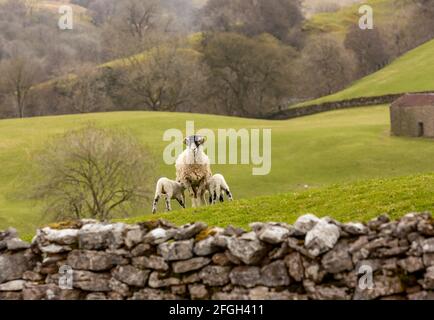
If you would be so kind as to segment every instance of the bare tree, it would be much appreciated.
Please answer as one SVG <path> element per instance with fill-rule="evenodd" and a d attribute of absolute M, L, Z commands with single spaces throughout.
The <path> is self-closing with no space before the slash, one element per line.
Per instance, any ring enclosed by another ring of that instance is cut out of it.
<path fill-rule="evenodd" d="M 32 87 L 41 77 L 42 73 L 41 67 L 41 63 L 29 56 L 21 55 L 17 55 L 12 58 L 3 61 L 0 66 L 0 71 L 2 75 L 2 84 L 8 94 L 14 97 L 16 110 L 19 117 L 22 118 L 25 116 L 25 110 L 29 100 Z"/>
<path fill-rule="evenodd" d="M 102 74 L 100 70 L 90 66 L 83 66 L 76 71 L 73 78 L 67 77 L 61 80 L 56 83 L 56 90 L 65 98 L 69 108 L 67 109 L 80 113 L 87 113 L 102 110 L 110 109 L 111 102 L 107 94 L 104 81 L 101 78 Z"/>
<path fill-rule="evenodd" d="M 193 105 L 198 102 L 197 100 L 201 90 L 199 89 L 205 80 L 202 71 L 202 67 L 199 54 L 193 50 L 180 47 L 176 44 L 162 44 L 142 54 L 128 57 L 124 61 L 124 71 L 121 76 L 123 84 L 123 95 L 129 97 L 129 101 L 147 110 L 158 111 L 180 111 L 180 108 L 188 104 Z"/>
<path fill-rule="evenodd" d="M 374 72 L 382 68 L 390 61 L 390 57 L 386 50 L 383 37 L 379 28 L 375 28 L 371 30 L 361 30 L 357 25 L 353 25 L 347 34 L 344 43 L 345 47 L 353 51 L 358 61 L 358 72 L 360 77 L 361 77 Z"/>
<path fill-rule="evenodd" d="M 87 126 L 86 128 L 70 131 L 48 143 L 34 158 L 34 169 L 29 183 L 31 187 L 29 194 L 32 199 L 43 201 L 45 205 L 45 214 L 56 219 L 82 218 L 87 217 L 106 220 L 117 214 L 128 214 L 133 208 L 137 208 L 144 204 L 144 200 L 151 194 L 149 184 L 152 180 L 153 166 L 153 160 L 148 150 L 129 134 L 124 132 Z"/>
<path fill-rule="evenodd" d="M 252 39 L 239 34 L 231 33 L 221 33 L 212 36 L 206 42 L 203 50 L 204 60 L 210 70 L 210 75 L 208 81 L 211 95 L 223 109 L 224 113 L 232 115 L 251 116 L 264 114 L 275 108 L 286 98 L 291 96 L 292 85 L 291 59 L 296 55 L 291 48 L 283 45 L 271 35 L 264 35 Z"/>
<path fill-rule="evenodd" d="M 343 88 L 355 79 L 355 66 L 356 62 L 354 56 L 337 40 L 331 36 L 323 36 L 310 39 L 301 54 L 301 57 L 297 64 L 297 73 L 304 76 L 299 78 L 298 89 L 299 93 L 309 97 L 316 96 L 327 95 L 337 91 Z"/>

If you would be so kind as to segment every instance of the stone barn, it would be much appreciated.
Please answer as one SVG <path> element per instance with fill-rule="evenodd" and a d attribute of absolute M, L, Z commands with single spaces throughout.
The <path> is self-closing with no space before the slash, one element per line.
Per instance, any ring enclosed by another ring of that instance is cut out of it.
<path fill-rule="evenodd" d="M 434 137 L 434 94 L 406 94 L 394 102 L 392 104 L 390 108 L 391 124 L 391 131 L 393 135 L 399 136 L 422 137 Z"/>

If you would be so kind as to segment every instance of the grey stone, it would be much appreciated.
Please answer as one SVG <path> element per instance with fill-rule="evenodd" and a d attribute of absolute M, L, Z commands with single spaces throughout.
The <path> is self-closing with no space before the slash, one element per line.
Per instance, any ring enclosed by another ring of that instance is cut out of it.
<path fill-rule="evenodd" d="M 248 240 L 241 238 L 234 238 L 229 241 L 228 248 L 231 254 L 242 261 L 244 263 L 248 265 L 257 263 L 262 260 L 262 259 L 266 254 L 267 247 L 263 243 L 257 239 L 252 240 Z"/>
<path fill-rule="evenodd" d="M 211 261 L 211 259 L 203 257 L 197 257 L 187 260 L 174 262 L 172 265 L 173 271 L 176 273 L 184 273 L 200 269 L 205 266 L 209 264 Z"/>
<path fill-rule="evenodd" d="M 210 255 L 218 251 L 219 247 L 217 247 L 214 243 L 214 236 L 210 236 L 206 238 L 195 243 L 194 248 L 194 253 L 199 256 L 205 256 Z"/>
<path fill-rule="evenodd" d="M 303 280 L 304 272 L 301 256 L 299 252 L 292 252 L 292 253 L 286 256 L 284 260 L 285 263 L 288 269 L 289 274 L 295 281 L 299 282 Z"/>
<path fill-rule="evenodd" d="M 348 243 L 340 241 L 332 250 L 323 255 L 321 262 L 324 268 L 327 272 L 332 273 L 338 273 L 344 271 L 353 269 L 353 265 L 351 256 L 348 252 Z"/>
<path fill-rule="evenodd" d="M 174 238 L 176 240 L 186 240 L 194 237 L 202 231 L 206 229 L 207 225 L 204 223 L 200 222 L 196 222 L 196 223 L 189 224 L 182 226 L 175 231 Z"/>
<path fill-rule="evenodd" d="M 130 290 L 128 285 L 112 277 L 109 282 L 109 286 L 112 291 L 117 293 L 121 295 L 122 297 L 126 297 L 130 295 Z"/>
<path fill-rule="evenodd" d="M 31 281 L 33 282 L 37 282 L 43 280 L 44 277 L 40 274 L 36 272 L 32 271 L 25 271 L 22 276 L 22 279 L 25 280 Z"/>
<path fill-rule="evenodd" d="M 146 244 L 143 243 L 139 244 L 132 249 L 131 252 L 130 251 L 132 257 L 142 256 L 147 254 L 151 249 L 151 245 L 150 244 Z"/>
<path fill-rule="evenodd" d="M 24 250 L 30 248 L 30 244 L 21 240 L 22 239 L 14 238 L 13 238 L 6 241 L 6 245 L 7 249 L 11 251 L 15 251 Z"/>
<path fill-rule="evenodd" d="M 194 284 L 188 286 L 189 293 L 192 300 L 200 300 L 207 299 L 208 297 L 208 291 L 205 285 L 201 284 Z"/>
<path fill-rule="evenodd" d="M 423 262 L 426 268 L 427 267 L 434 266 L 434 253 L 426 253 L 424 254 L 423 255 Z"/>
<path fill-rule="evenodd" d="M 158 245 L 158 253 L 167 261 L 185 260 L 190 259 L 193 255 L 193 239 L 189 240 L 185 240 L 181 241 L 169 242 L 162 243 Z"/>
<path fill-rule="evenodd" d="M 331 285 L 315 285 L 313 281 L 305 280 L 303 283 L 305 289 L 311 299 L 318 300 L 350 300 L 352 296 L 348 293 L 348 289 L 343 287 L 338 287 Z"/>
<path fill-rule="evenodd" d="M 62 245 L 70 245 L 78 243 L 78 235 L 79 229 L 68 229 L 58 230 L 52 229 L 48 227 L 38 231 L 37 238 L 44 242 L 49 242 L 56 243 Z"/>
<path fill-rule="evenodd" d="M 388 296 L 403 293 L 404 289 L 400 280 L 399 277 L 391 277 L 380 275 L 375 275 L 373 279 L 373 287 L 371 288 L 367 287 L 363 289 L 361 286 L 357 286 L 353 298 L 355 300 L 372 300 L 384 296 Z"/>
<path fill-rule="evenodd" d="M 109 224 L 92 223 L 84 225 L 78 232 L 79 245 L 80 249 L 93 250 L 100 250 L 108 248 L 120 248 L 124 243 L 123 238 L 123 234 L 125 230 L 126 225 L 121 223 Z"/>
<path fill-rule="evenodd" d="M 229 273 L 231 269 L 230 267 L 217 266 L 213 266 L 209 265 L 200 270 L 199 277 L 202 279 L 203 283 L 212 286 L 223 286 L 227 284 L 230 280 L 229 277 Z"/>
<path fill-rule="evenodd" d="M 105 294 L 101 292 L 97 292 L 99 293 L 91 293 L 86 296 L 85 300 L 107 300 L 107 298 Z"/>
<path fill-rule="evenodd" d="M 428 267 L 426 270 L 422 284 L 425 290 L 426 289 L 430 289 L 430 290 L 434 289 L 434 266 L 430 266 L 432 267 Z"/>
<path fill-rule="evenodd" d="M 92 291 L 99 292 L 110 291 L 109 283 L 110 279 L 110 274 L 102 273 L 97 273 L 89 271 L 74 270 L 73 275 L 73 287 L 86 291 Z"/>
<path fill-rule="evenodd" d="M 24 284 L 27 282 L 23 280 L 12 280 L 12 281 L 1 284 L 0 285 L 0 291 L 19 291 L 23 290 L 24 286 Z"/>
<path fill-rule="evenodd" d="M 431 238 L 424 240 L 422 244 L 423 253 L 434 253 L 434 238 Z"/>
<path fill-rule="evenodd" d="M 67 252 L 72 250 L 71 246 L 63 245 L 50 244 L 48 245 L 39 247 L 40 250 L 44 253 L 51 254 L 62 253 Z"/>
<path fill-rule="evenodd" d="M 401 268 L 410 273 L 418 271 L 423 269 L 424 268 L 424 264 L 422 258 L 418 257 L 413 257 L 411 256 L 404 259 L 399 260 L 397 263 Z"/>
<path fill-rule="evenodd" d="M 160 290 L 148 288 L 146 288 L 141 290 L 134 293 L 131 299 L 132 300 L 177 300 L 180 298 L 175 295 L 171 293 L 167 293 Z"/>
<path fill-rule="evenodd" d="M 142 242 L 144 235 L 144 231 L 138 226 L 133 226 L 135 227 L 130 227 L 126 234 L 125 239 L 125 245 L 129 248 L 131 248 L 138 244 Z"/>
<path fill-rule="evenodd" d="M 162 228 L 157 228 L 152 230 L 145 235 L 143 239 L 144 243 L 147 243 L 155 245 L 157 244 L 161 244 L 169 240 L 174 236 L 175 232 L 175 231 L 171 230 L 167 230 Z"/>
<path fill-rule="evenodd" d="M 427 220 L 423 220 L 418 222 L 417 228 L 418 232 L 419 232 L 423 235 L 431 237 L 434 236 L 434 226 L 432 220 L 428 221 Z"/>
<path fill-rule="evenodd" d="M 163 258 L 155 255 L 148 256 L 150 257 L 144 256 L 140 257 L 136 257 L 132 259 L 132 264 L 136 267 L 142 269 L 150 269 L 162 271 L 165 271 L 169 269 L 168 265 Z"/>
<path fill-rule="evenodd" d="M 249 288 L 254 287 L 259 284 L 261 284 L 261 271 L 259 267 L 251 266 L 238 266 L 233 268 L 229 275 L 232 284 L 242 286 Z"/>
<path fill-rule="evenodd" d="M 164 274 L 159 274 L 161 273 L 155 271 L 150 274 L 148 285 L 152 288 L 159 288 L 168 287 L 181 284 L 181 280 L 179 278 L 171 277 L 167 278 Z"/>
<path fill-rule="evenodd" d="M 305 240 L 305 246 L 308 250 L 311 255 L 317 256 L 333 248 L 339 238 L 340 234 L 339 229 L 336 225 L 328 223 L 321 219 L 311 230 L 307 232 Z"/>
<path fill-rule="evenodd" d="M 141 270 L 134 267 L 130 265 L 124 266 L 117 266 L 112 272 L 113 277 L 118 280 L 131 286 L 142 287 L 146 284 L 150 271 L 148 270 Z"/>
<path fill-rule="evenodd" d="M 270 287 L 276 287 L 287 286 L 290 284 L 290 280 L 288 274 L 287 268 L 285 264 L 282 260 L 277 260 L 265 266 L 261 270 L 261 274 L 262 284 L 266 285 Z"/>
<path fill-rule="evenodd" d="M 31 253 L 27 251 L 17 251 L 19 252 L 0 254 L 0 284 L 7 281 L 14 280 L 22 278 L 23 273 L 28 270 L 32 269 L 34 265 L 33 257 Z"/>
<path fill-rule="evenodd" d="M 320 220 L 319 218 L 312 214 L 306 214 L 299 217 L 294 224 L 295 231 L 300 235 L 304 235 L 314 227 Z"/>
<path fill-rule="evenodd" d="M 23 300 L 78 300 L 80 297 L 80 290 L 71 289 L 73 290 L 65 289 L 60 289 L 57 284 L 44 284 L 40 285 L 36 284 L 26 284 L 26 285 L 22 292 L 23 294 Z"/>
<path fill-rule="evenodd" d="M 217 253 L 212 256 L 212 262 L 217 265 L 223 266 L 227 266 L 232 264 L 231 262 L 225 253 Z"/>
<path fill-rule="evenodd" d="M 125 259 L 120 256 L 104 252 L 99 251 L 81 250 L 73 250 L 68 254 L 67 263 L 70 266 L 74 269 L 86 270 L 95 271 L 102 271 L 110 269 L 115 266 L 119 264 L 124 264 L 126 263 Z"/>
<path fill-rule="evenodd" d="M 363 235 L 367 234 L 369 230 L 368 229 L 366 226 L 361 223 L 355 223 L 349 222 L 351 223 L 346 223 L 341 226 L 343 231 L 346 232 L 351 235 Z"/>
<path fill-rule="evenodd" d="M 253 223 L 249 225 L 256 233 L 259 239 L 267 243 L 274 244 L 282 243 L 287 239 L 290 234 L 289 227 L 276 223 Z"/>

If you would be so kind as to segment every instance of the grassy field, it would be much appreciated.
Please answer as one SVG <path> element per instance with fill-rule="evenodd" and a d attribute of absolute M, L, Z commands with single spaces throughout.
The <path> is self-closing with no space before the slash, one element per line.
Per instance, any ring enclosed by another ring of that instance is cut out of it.
<path fill-rule="evenodd" d="M 357 81 L 352 86 L 337 93 L 301 104 L 301 105 L 319 103 L 331 101 L 336 101 L 366 96 L 376 96 L 388 94 L 408 92 L 429 91 L 434 90 L 434 40 L 432 40 L 407 53 L 379 71 Z"/>
<path fill-rule="evenodd" d="M 389 133 L 389 114 L 386 106 L 337 111 L 286 121 L 275 121 L 255 120 L 206 115 L 171 113 L 124 112 L 6 120 L 0 120 L 0 229 L 13 225 L 25 233 L 32 232 L 35 227 L 44 223 L 38 211 L 38 204 L 19 200 L 16 196 L 17 190 L 28 169 L 33 151 L 43 147 L 48 138 L 69 129 L 80 127 L 90 122 L 106 127 L 128 129 L 144 143 L 150 147 L 155 156 L 159 167 L 157 172 L 158 176 L 174 177 L 175 173 L 174 166 L 163 164 L 162 152 L 168 143 L 162 140 L 163 131 L 170 128 L 177 128 L 184 131 L 186 120 L 195 120 L 196 129 L 205 128 L 215 129 L 220 128 L 272 128 L 272 170 L 268 176 L 251 176 L 251 165 L 214 165 L 212 171 L 224 174 L 230 184 L 236 199 L 244 199 L 266 195 L 272 195 L 320 187 L 336 183 L 350 183 L 361 179 L 380 178 L 434 172 L 434 142 L 430 140 L 391 137 Z M 149 212 L 136 212 L 138 216 Z M 265 218 L 267 213 L 263 212 Z"/>
<path fill-rule="evenodd" d="M 374 16 L 376 22 L 386 22 L 391 17 L 391 13 L 394 7 L 393 1 L 389 0 L 367 0 L 360 3 L 356 3 L 356 4 L 344 7 L 335 12 L 328 12 L 315 14 L 306 21 L 305 30 L 314 33 L 335 33 L 341 36 L 345 36 L 350 26 L 357 24 L 360 18 L 359 9 L 363 4 L 369 5 L 373 8 Z"/>
<path fill-rule="evenodd" d="M 366 180 L 350 184 L 341 184 L 300 192 L 296 192 L 236 201 L 203 208 L 182 210 L 121 220 L 131 223 L 161 218 L 169 220 L 179 225 L 185 224 L 194 221 L 202 221 L 211 226 L 218 226 L 225 227 L 230 224 L 248 229 L 248 224 L 253 221 L 269 222 L 274 221 L 292 223 L 302 214 L 313 213 L 318 216 L 330 216 L 343 222 L 354 221 L 366 221 L 384 213 L 388 214 L 392 218 L 397 218 L 409 212 L 420 212 L 432 210 L 434 205 L 434 174 L 426 174 L 395 178 Z"/>

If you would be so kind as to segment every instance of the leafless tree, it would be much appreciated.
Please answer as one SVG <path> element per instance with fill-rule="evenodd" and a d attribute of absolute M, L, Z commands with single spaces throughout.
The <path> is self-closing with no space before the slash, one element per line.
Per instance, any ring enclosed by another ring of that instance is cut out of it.
<path fill-rule="evenodd" d="M 361 77 L 374 72 L 382 68 L 390 61 L 390 57 L 385 46 L 385 42 L 383 37 L 379 28 L 375 28 L 371 30 L 361 30 L 358 25 L 354 25 L 350 29 L 346 36 L 344 43 L 345 47 L 353 51 L 358 62 L 358 75 Z"/>
<path fill-rule="evenodd" d="M 301 58 L 297 63 L 297 74 L 300 74 L 298 85 L 299 94 L 303 94 L 312 97 L 330 94 L 344 88 L 347 85 L 355 78 L 355 66 L 356 62 L 354 56 L 337 40 L 331 36 L 322 36 L 310 39 L 301 54 Z"/>
<path fill-rule="evenodd" d="M 252 116 L 266 113 L 272 109 L 276 108 L 283 100 L 291 95 L 291 82 L 292 78 L 291 67 L 291 59 L 296 55 L 292 49 L 283 45 L 276 39 L 269 35 L 264 35 L 252 39 L 239 34 L 231 33 L 221 33 L 214 35 L 207 41 L 203 50 L 204 60 L 210 70 L 210 75 L 208 81 L 211 95 L 217 103 L 223 107 L 223 112 L 231 115 Z"/>
<path fill-rule="evenodd" d="M 132 209 L 141 207 L 151 191 L 149 184 L 153 179 L 153 161 L 149 151 L 144 147 L 132 136 L 125 132 L 98 128 L 91 125 L 85 128 L 67 132 L 62 136 L 51 141 L 38 153 L 34 157 L 32 174 L 29 180 L 30 188 L 28 194 L 32 199 L 43 201 L 45 205 L 44 214 L 57 220 L 73 218 L 77 219 L 88 217 L 102 220 L 106 220 L 118 214 L 127 215 Z"/>
<path fill-rule="evenodd" d="M 13 57 L 2 61 L 0 68 L 2 86 L 9 95 L 13 96 L 17 113 L 20 118 L 24 118 L 26 107 L 30 98 L 32 86 L 41 78 L 42 73 L 41 62 L 29 56 L 17 54 Z"/>
<path fill-rule="evenodd" d="M 66 103 L 71 111 L 81 113 L 87 113 L 102 110 L 106 110 L 110 109 L 110 99 L 108 98 L 104 82 L 101 78 L 101 71 L 91 66 L 82 66 L 75 72 L 74 77 L 67 77 L 58 81 L 55 86 L 57 90 L 66 100 Z"/>
<path fill-rule="evenodd" d="M 195 104 L 200 94 L 200 88 L 204 81 L 203 68 L 200 62 L 200 57 L 198 53 L 190 49 L 180 47 L 176 44 L 162 44 L 142 54 L 131 56 L 124 60 L 124 71 L 121 76 L 123 84 L 123 95 L 129 97 L 129 100 L 147 110 L 158 111 L 179 111 L 181 107 L 190 104 Z"/>

